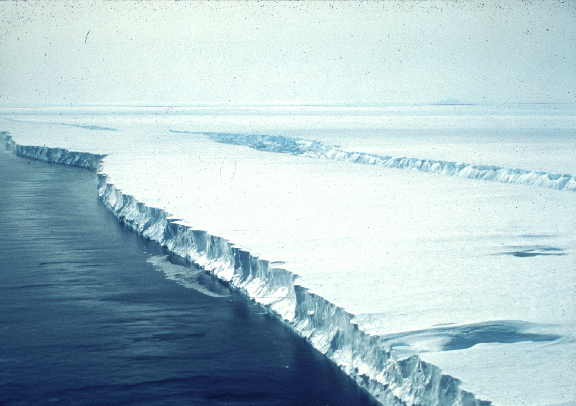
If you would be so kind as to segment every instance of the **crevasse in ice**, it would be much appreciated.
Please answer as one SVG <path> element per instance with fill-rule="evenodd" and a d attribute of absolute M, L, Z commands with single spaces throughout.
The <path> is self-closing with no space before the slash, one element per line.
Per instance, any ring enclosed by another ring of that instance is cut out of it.
<path fill-rule="evenodd" d="M 486 180 L 518 184 L 533 185 L 563 190 L 576 191 L 576 178 L 569 174 L 558 174 L 532 170 L 508 168 L 492 165 L 479 165 L 428 159 L 385 156 L 367 153 L 345 151 L 333 145 L 328 145 L 318 141 L 287 137 L 256 134 L 207 133 L 213 140 L 224 143 L 247 146 L 259 150 L 321 158 L 402 169 L 409 169 L 474 179 Z"/>

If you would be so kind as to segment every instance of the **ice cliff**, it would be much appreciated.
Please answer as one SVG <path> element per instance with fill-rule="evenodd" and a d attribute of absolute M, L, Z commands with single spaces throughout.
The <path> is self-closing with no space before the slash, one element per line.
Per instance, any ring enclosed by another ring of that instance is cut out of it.
<path fill-rule="evenodd" d="M 443 374 L 439 368 L 422 360 L 416 355 L 401 360 L 393 351 L 386 347 L 382 338 L 363 332 L 354 321 L 354 316 L 298 284 L 298 276 L 282 268 L 281 263 L 273 263 L 252 254 L 249 250 L 223 238 L 191 227 L 163 210 L 145 205 L 132 196 L 125 194 L 108 181 L 104 156 L 41 146 L 24 146 L 16 144 L 5 132 L 6 149 L 14 151 L 18 156 L 81 167 L 98 172 L 98 192 L 104 204 L 119 220 L 146 238 L 156 241 L 177 254 L 196 264 L 250 297 L 311 343 L 317 350 L 324 354 L 383 405 L 390 405 L 487 406 L 491 402 L 478 400 L 473 394 L 461 389 L 461 382 L 456 378 Z M 325 146 L 310 142 L 280 138 L 272 143 L 273 147 L 292 153 L 300 151 L 311 156 L 316 155 L 359 162 L 365 159 L 371 164 L 372 158 L 349 155 L 329 152 Z M 227 140 L 226 135 L 218 135 L 221 140 Z"/>
<path fill-rule="evenodd" d="M 104 155 L 93 154 L 84 152 L 70 151 L 66 149 L 58 148 L 50 148 L 39 146 L 29 146 L 16 144 L 12 139 L 10 135 L 5 132 L 2 132 L 5 138 L 6 149 L 14 151 L 16 155 L 46 162 L 51 162 L 84 168 L 94 172 L 98 172 Z"/>
<path fill-rule="evenodd" d="M 567 174 L 554 174 L 545 172 L 522 169 L 515 169 L 497 166 L 479 165 L 438 160 L 385 156 L 367 153 L 346 151 L 334 145 L 329 145 L 318 141 L 280 136 L 255 134 L 217 133 L 205 133 L 215 141 L 223 143 L 246 146 L 256 149 L 265 151 L 298 155 L 364 164 L 382 166 L 401 169 L 409 169 L 473 179 L 479 179 L 507 183 L 538 186 L 561 190 L 576 191 L 576 176 Z"/>

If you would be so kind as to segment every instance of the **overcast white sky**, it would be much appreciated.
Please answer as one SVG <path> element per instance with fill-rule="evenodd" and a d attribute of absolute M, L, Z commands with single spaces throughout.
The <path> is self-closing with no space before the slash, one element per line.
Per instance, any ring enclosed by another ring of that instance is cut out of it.
<path fill-rule="evenodd" d="M 31 105 L 136 104 L 163 105 L 214 102 L 255 103 L 293 102 L 420 103 L 456 99 L 465 102 L 576 102 L 576 1 L 502 1 L 266 2 L 75 2 L 3 2 L 0 8 L 0 105 Z"/>

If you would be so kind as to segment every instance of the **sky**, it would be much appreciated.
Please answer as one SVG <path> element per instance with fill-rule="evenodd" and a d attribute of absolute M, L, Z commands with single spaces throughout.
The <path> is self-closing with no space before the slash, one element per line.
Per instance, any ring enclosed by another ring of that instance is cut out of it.
<path fill-rule="evenodd" d="M 152 1 L 79 2 L 75 1 L 3 2 L 0 8 L 0 106 L 66 105 L 150 105 L 157 106 L 230 103 L 234 104 L 303 103 L 409 104 L 457 101 L 468 103 L 576 103 L 576 0 L 400 1 L 339 2 L 237 1 L 190 2 Z"/>

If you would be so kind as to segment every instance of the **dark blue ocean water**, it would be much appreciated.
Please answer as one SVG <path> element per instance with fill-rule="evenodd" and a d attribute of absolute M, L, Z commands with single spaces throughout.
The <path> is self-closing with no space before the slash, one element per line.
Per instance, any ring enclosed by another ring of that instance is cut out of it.
<path fill-rule="evenodd" d="M 347 405 L 372 405 L 376 403 L 333 365 L 275 319 L 267 315 L 256 305 L 202 274 L 195 277 L 205 290 L 219 294 L 211 296 L 169 280 L 147 260 L 166 253 L 158 246 L 123 228 L 97 199 L 95 175 L 85 170 L 21 159 L 0 150 L 0 405 Z"/>

